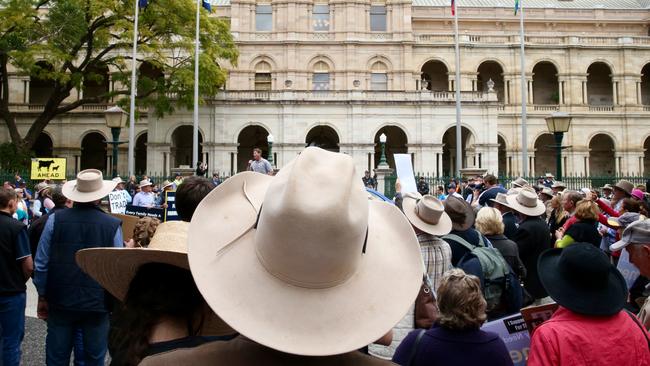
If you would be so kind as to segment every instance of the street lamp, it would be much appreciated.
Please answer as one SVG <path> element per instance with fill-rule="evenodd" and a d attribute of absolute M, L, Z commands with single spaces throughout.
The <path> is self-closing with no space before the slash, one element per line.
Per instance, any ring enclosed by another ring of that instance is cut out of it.
<path fill-rule="evenodd" d="M 385 146 L 387 141 L 387 137 L 383 132 L 379 137 L 380 144 L 381 150 L 380 160 L 378 165 L 380 166 L 378 167 L 386 167 L 388 166 L 385 151 Z"/>
<path fill-rule="evenodd" d="M 273 155 L 272 151 L 272 147 L 274 140 L 274 138 L 272 134 L 270 134 L 267 136 L 268 148 L 268 160 L 272 167 L 274 164 Z"/>
<path fill-rule="evenodd" d="M 109 108 L 104 112 L 106 124 L 111 130 L 113 141 L 108 143 L 113 143 L 112 175 L 113 179 L 117 176 L 118 150 L 118 145 L 123 142 L 119 142 L 119 136 L 122 128 L 126 126 L 126 115 L 125 111 L 118 106 L 114 106 Z"/>
<path fill-rule="evenodd" d="M 553 146 L 556 150 L 556 180 L 562 180 L 562 160 L 561 156 L 563 147 L 562 142 L 564 133 L 568 132 L 571 122 L 572 117 L 567 112 L 553 112 L 550 116 L 545 118 L 547 124 L 548 130 L 554 134 L 555 140 L 555 145 Z"/>

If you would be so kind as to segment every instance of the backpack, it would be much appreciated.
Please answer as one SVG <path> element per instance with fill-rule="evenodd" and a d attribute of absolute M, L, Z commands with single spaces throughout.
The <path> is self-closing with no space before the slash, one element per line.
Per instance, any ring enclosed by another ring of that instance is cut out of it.
<path fill-rule="evenodd" d="M 486 312 L 491 313 L 497 312 L 503 316 L 518 312 L 521 308 L 523 304 L 523 294 L 521 285 L 517 277 L 505 260 L 500 252 L 490 244 L 486 245 L 483 236 L 479 235 L 479 246 L 472 245 L 464 239 L 457 235 L 449 234 L 442 239 L 449 239 L 467 248 L 470 252 L 464 255 L 457 264 L 457 268 L 463 269 L 465 272 L 476 275 L 480 278 L 484 297 L 487 303 L 487 307 Z"/>

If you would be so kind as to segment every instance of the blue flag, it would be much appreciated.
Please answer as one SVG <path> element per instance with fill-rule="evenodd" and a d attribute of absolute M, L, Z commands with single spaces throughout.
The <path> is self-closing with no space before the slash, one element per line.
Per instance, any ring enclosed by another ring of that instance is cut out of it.
<path fill-rule="evenodd" d="M 142 8 L 146 8 L 148 4 L 148 0 L 138 0 L 139 7 Z"/>
<path fill-rule="evenodd" d="M 202 4 L 203 8 L 204 8 L 210 13 L 212 12 L 211 5 L 210 1 L 208 0 L 202 0 Z"/>

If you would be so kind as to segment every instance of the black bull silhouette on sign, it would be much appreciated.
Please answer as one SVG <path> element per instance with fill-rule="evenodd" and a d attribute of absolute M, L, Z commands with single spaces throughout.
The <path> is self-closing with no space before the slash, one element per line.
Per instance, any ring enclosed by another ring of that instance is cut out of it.
<path fill-rule="evenodd" d="M 38 166 L 37 170 L 39 170 L 39 172 L 42 168 L 46 168 L 48 170 L 50 170 L 50 166 L 55 163 L 54 162 L 53 160 L 39 160 L 38 162 Z"/>

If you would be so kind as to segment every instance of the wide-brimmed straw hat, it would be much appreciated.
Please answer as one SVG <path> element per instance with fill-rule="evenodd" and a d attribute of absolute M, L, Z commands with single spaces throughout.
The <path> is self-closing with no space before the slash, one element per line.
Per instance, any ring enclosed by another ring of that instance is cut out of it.
<path fill-rule="evenodd" d="M 624 192 L 630 197 L 634 188 L 634 184 L 626 180 L 621 180 L 614 184 L 613 187 L 614 189 L 618 188 Z"/>
<path fill-rule="evenodd" d="M 76 254 L 76 261 L 80 268 L 110 293 L 120 301 L 124 301 L 132 281 L 141 266 L 150 263 L 166 264 L 189 270 L 187 255 L 187 238 L 189 223 L 181 221 L 169 221 L 159 224 L 147 248 L 95 248 L 79 250 Z M 232 329 L 214 315 L 207 318 L 202 333 L 208 335 L 227 335 L 235 333 Z"/>
<path fill-rule="evenodd" d="M 449 196 L 445 201 L 445 211 L 449 216 L 452 221 L 452 229 L 458 231 L 464 231 L 470 228 L 474 224 L 475 218 L 475 213 L 471 206 L 463 199 L 455 196 Z"/>
<path fill-rule="evenodd" d="M 490 199 L 491 202 L 497 203 L 506 207 L 511 208 L 508 202 L 507 203 L 507 198 L 508 194 L 501 193 L 497 193 L 496 197 L 494 199 Z"/>
<path fill-rule="evenodd" d="M 537 195 L 533 190 L 523 189 L 515 195 L 510 195 L 506 197 L 506 199 L 510 207 L 518 212 L 528 216 L 539 216 L 546 212 L 546 207 L 543 202 L 539 200 Z"/>
<path fill-rule="evenodd" d="M 596 316 L 607 316 L 615 314 L 622 310 L 626 302 L 627 294 L 627 285 L 621 273 L 610 263 L 608 258 L 601 250 L 590 243 L 574 243 L 564 249 L 558 248 L 547 250 L 540 255 L 538 262 L 538 272 L 542 284 L 550 296 L 560 305 L 580 314 Z"/>
<path fill-rule="evenodd" d="M 529 186 L 529 182 L 522 178 L 523 177 L 519 177 L 513 181 L 511 183 L 514 188 L 522 188 L 528 186 Z"/>
<path fill-rule="evenodd" d="M 96 169 L 88 169 L 82 171 L 77 174 L 77 179 L 66 182 L 62 188 L 63 195 L 74 202 L 91 202 L 99 200 L 106 196 L 116 187 L 117 183 L 109 180 L 103 180 L 103 176 L 102 172 Z"/>
<path fill-rule="evenodd" d="M 440 236 L 448 234 L 452 228 L 452 223 L 447 213 L 445 214 L 443 202 L 431 195 L 420 195 L 416 193 L 406 193 L 403 198 L 402 207 L 404 213 L 413 226 L 426 233 L 433 235 Z"/>
<path fill-rule="evenodd" d="M 200 203 L 192 218 L 189 234 L 189 264 L 198 287 L 211 308 L 235 330 L 256 342 L 279 351 L 300 355 L 317 356 L 340 354 L 358 349 L 380 338 L 402 319 L 412 304 L 421 285 L 422 267 L 419 245 L 411 225 L 399 209 L 388 203 L 368 200 L 351 157 L 310 146 L 288 164 L 271 180 L 263 202 L 258 202 L 250 187 L 241 183 L 231 193 L 216 189 Z M 241 234 L 241 225 L 249 225 L 248 230 Z"/>

